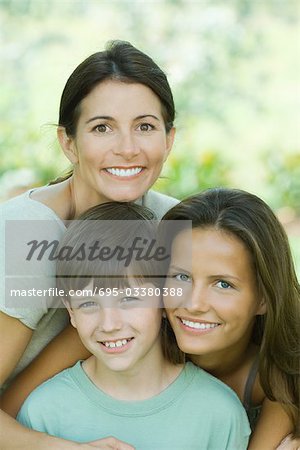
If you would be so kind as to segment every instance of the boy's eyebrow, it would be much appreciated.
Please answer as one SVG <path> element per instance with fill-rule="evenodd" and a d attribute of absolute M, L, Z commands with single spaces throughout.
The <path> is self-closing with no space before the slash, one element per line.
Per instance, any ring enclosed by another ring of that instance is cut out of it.
<path fill-rule="evenodd" d="M 88 119 L 85 123 L 87 124 L 93 121 L 98 120 L 104 120 L 115 121 L 115 119 L 111 116 L 102 115 L 98 115 Z M 144 118 L 151 117 L 156 120 L 159 121 L 161 120 L 156 116 L 152 114 L 143 114 L 145 115 L 140 115 L 134 118 L 134 120 L 139 120 Z"/>

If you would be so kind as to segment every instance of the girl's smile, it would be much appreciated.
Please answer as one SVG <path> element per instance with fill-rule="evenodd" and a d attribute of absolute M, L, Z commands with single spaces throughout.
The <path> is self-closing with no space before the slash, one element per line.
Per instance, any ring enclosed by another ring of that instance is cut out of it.
<path fill-rule="evenodd" d="M 241 347 L 249 342 L 256 314 L 264 314 L 265 308 L 258 295 L 255 276 L 250 255 L 243 243 L 231 234 L 210 227 L 192 229 L 192 265 L 189 252 L 184 250 L 190 247 L 188 240 L 191 235 L 187 232 L 182 232 L 175 238 L 172 248 L 171 262 L 168 276 L 167 287 L 182 287 L 183 295 L 174 307 L 168 308 L 168 302 L 171 306 L 172 299 L 166 298 L 167 314 L 175 334 L 179 346 L 184 352 L 194 356 L 193 360 L 200 358 L 214 358 L 218 359 L 226 357 L 227 352 L 235 351 L 239 352 Z"/>
<path fill-rule="evenodd" d="M 196 334 L 201 334 L 213 331 L 214 330 L 218 327 L 221 326 L 221 323 L 217 323 L 199 320 L 197 320 L 193 318 L 182 317 L 176 316 L 178 320 L 179 324 L 186 332 L 190 332 Z"/>

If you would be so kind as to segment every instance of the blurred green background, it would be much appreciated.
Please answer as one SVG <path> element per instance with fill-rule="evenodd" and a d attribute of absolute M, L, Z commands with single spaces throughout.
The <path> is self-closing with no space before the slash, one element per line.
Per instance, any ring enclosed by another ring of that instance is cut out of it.
<path fill-rule="evenodd" d="M 106 41 L 112 39 L 128 40 L 151 56 L 167 73 L 175 98 L 177 114 L 176 124 L 177 134 L 174 149 L 168 161 L 163 175 L 155 187 L 161 191 L 180 198 L 210 186 L 230 186 L 243 188 L 259 195 L 273 207 L 286 228 L 290 239 L 298 273 L 300 276 L 300 204 L 299 95 L 300 33 L 299 27 L 300 5 L 299 0 L 163 0 L 101 1 L 75 0 L 71 1 L 51 0 L 0 0 L 0 200 L 5 199 L 16 194 L 29 186 L 43 184 L 64 172 L 68 165 L 57 145 L 55 124 L 57 120 L 59 99 L 66 80 L 75 67 L 86 57 L 104 47 Z"/>

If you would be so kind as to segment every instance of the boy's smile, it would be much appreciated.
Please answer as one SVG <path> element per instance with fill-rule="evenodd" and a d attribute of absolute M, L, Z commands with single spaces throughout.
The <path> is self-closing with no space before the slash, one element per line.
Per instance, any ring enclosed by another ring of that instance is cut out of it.
<path fill-rule="evenodd" d="M 136 372 L 138 368 L 152 370 L 159 354 L 159 361 L 162 354 L 160 335 L 161 321 L 162 315 L 160 305 L 160 297 L 152 297 L 149 304 L 149 297 L 126 297 L 123 290 L 117 295 L 96 297 L 71 300 L 71 305 L 68 309 L 71 317 L 71 322 L 77 330 L 84 345 L 95 357 L 101 373 L 105 371 L 110 372 L 127 373 Z M 143 285 L 145 287 L 154 286 L 148 283 Z"/>
<path fill-rule="evenodd" d="M 98 342 L 105 348 L 103 349 L 109 353 L 120 353 L 127 350 L 129 346 L 130 342 L 135 338 L 131 337 L 133 338 L 122 338 L 117 340 L 113 340 Z"/>

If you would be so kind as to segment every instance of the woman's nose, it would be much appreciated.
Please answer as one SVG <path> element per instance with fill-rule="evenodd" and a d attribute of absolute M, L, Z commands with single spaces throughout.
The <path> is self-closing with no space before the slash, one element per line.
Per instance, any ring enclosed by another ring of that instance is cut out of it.
<path fill-rule="evenodd" d="M 114 154 L 119 155 L 120 155 L 126 160 L 130 160 L 137 156 L 140 152 L 139 144 L 138 143 L 133 134 L 133 132 L 129 131 L 125 131 L 121 133 L 120 132 L 119 140 L 115 143 L 115 147 L 113 149 Z"/>

